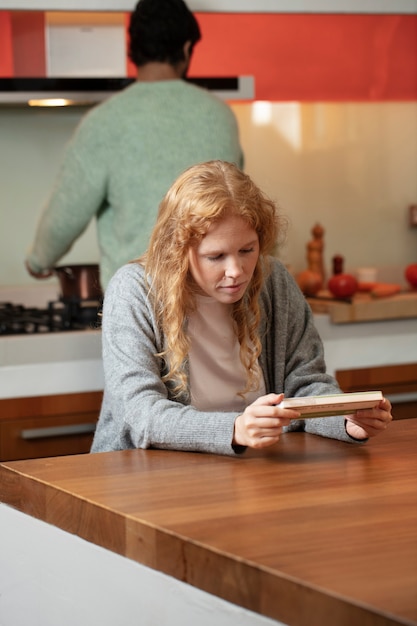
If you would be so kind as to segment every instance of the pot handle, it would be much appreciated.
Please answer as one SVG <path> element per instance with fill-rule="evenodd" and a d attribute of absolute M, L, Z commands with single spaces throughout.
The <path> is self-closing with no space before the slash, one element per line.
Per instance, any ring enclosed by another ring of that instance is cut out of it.
<path fill-rule="evenodd" d="M 68 278 L 73 280 L 75 279 L 75 275 L 73 271 L 70 267 L 62 266 L 64 267 L 56 268 L 55 267 L 55 271 L 58 276 L 60 275 L 58 274 L 65 274 Z"/>

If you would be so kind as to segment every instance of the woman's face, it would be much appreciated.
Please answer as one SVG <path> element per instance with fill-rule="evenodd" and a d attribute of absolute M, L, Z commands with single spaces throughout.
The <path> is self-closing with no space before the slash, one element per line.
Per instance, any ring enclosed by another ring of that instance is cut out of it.
<path fill-rule="evenodd" d="M 211 226 L 206 235 L 198 245 L 190 248 L 189 253 L 189 267 L 191 275 L 203 294 L 214 298 L 220 302 L 229 304 L 234 303 L 242 298 L 251 280 L 259 255 L 259 240 L 256 232 L 241 217 L 230 215 L 218 223 Z"/>

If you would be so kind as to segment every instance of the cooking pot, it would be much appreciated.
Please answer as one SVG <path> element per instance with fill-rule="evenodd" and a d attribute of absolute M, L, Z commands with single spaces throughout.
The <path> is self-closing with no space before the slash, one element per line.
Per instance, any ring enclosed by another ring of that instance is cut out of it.
<path fill-rule="evenodd" d="M 99 266 L 96 264 L 90 264 L 86 265 L 81 264 L 77 265 L 66 265 L 53 268 L 60 282 L 62 300 L 66 301 L 90 300 L 100 300 L 103 294 L 100 284 Z"/>

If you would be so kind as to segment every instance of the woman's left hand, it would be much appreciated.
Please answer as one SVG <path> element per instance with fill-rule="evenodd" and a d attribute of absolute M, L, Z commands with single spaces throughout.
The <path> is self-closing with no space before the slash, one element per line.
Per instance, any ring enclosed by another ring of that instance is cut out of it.
<path fill-rule="evenodd" d="M 385 430 L 393 418 L 391 412 L 391 404 L 389 400 L 384 398 L 377 407 L 370 409 L 362 409 L 351 415 L 346 416 L 346 432 L 352 437 L 359 440 L 369 438 L 377 435 L 381 432 Z"/>

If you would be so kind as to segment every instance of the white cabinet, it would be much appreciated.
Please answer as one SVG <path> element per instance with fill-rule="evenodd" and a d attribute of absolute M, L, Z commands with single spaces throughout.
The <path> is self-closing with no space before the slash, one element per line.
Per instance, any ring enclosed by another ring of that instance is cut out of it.
<path fill-rule="evenodd" d="M 52 12 L 45 15 L 46 76 L 61 78 L 68 77 L 72 78 L 93 77 L 126 77 L 126 39 L 124 13 L 107 14 L 106 18 L 98 12 Z"/>
<path fill-rule="evenodd" d="M 0 398 L 16 398 L 96 391 L 103 390 L 104 379 L 101 355 L 101 330 L 86 330 L 27 335 L 5 336 L 0 338 Z"/>

